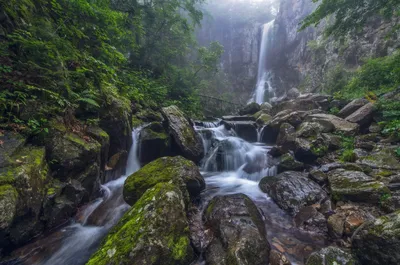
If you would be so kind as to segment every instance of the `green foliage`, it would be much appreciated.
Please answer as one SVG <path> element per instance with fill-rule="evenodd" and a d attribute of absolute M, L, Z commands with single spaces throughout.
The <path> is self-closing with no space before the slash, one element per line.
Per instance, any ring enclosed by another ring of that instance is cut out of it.
<path fill-rule="evenodd" d="M 334 107 L 329 110 L 330 114 L 337 115 L 340 111 L 340 109 L 336 107 Z"/>
<path fill-rule="evenodd" d="M 354 141 L 355 141 L 354 137 L 346 136 L 342 134 L 340 134 L 341 140 L 342 150 L 341 148 L 340 160 L 344 162 L 354 162 L 357 160 L 357 156 L 354 152 L 355 144 L 354 146 Z"/>
<path fill-rule="evenodd" d="M 320 3 L 317 9 L 303 20 L 301 24 L 301 30 L 302 30 L 312 25 L 316 26 L 324 19 L 330 16 L 334 16 L 334 22 L 326 27 L 325 30 L 326 35 L 344 36 L 347 33 L 353 30 L 360 31 L 370 18 L 379 14 L 384 18 L 389 19 L 394 16 L 399 16 L 400 12 L 400 0 L 365 0 L 361 1 L 355 0 L 311 0 L 315 3 L 321 2 Z"/>

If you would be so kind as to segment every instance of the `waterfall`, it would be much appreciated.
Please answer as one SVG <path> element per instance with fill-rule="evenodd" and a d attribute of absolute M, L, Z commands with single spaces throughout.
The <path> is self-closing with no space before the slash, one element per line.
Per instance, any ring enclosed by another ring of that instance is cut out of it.
<path fill-rule="evenodd" d="M 268 91 L 274 98 L 276 95 L 271 81 L 272 77 L 272 73 L 268 71 L 266 65 L 268 58 L 268 51 L 270 44 L 272 41 L 273 34 L 271 34 L 274 27 L 275 20 L 270 21 L 270 22 L 263 25 L 262 39 L 260 48 L 258 65 L 257 82 L 255 90 L 250 101 L 255 102 L 259 104 L 263 103 L 265 95 L 266 85 L 268 86 Z"/>

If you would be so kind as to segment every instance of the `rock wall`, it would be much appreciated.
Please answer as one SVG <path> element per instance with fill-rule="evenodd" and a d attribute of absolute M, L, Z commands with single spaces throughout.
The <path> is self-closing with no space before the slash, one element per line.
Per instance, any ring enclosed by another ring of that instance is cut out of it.
<path fill-rule="evenodd" d="M 388 22 L 383 21 L 377 18 L 371 20 L 362 33 L 356 34 L 352 34 L 340 40 L 335 39 L 331 37 L 327 39 L 323 37 L 323 32 L 324 26 L 330 21 L 323 21 L 317 28 L 311 27 L 298 33 L 299 24 L 303 19 L 315 9 L 318 5 L 309 0 L 281 0 L 280 7 L 275 21 L 277 34 L 274 40 L 276 44 L 274 49 L 269 52 L 280 55 L 274 57 L 273 68 L 276 75 L 277 85 L 282 94 L 292 87 L 298 87 L 307 92 L 320 91 L 329 81 L 329 77 L 335 69 L 339 68 L 351 72 L 358 68 L 363 62 L 363 58 L 378 57 L 389 55 L 400 46 L 399 35 L 387 38 L 391 25 L 398 23 L 398 19 Z"/>

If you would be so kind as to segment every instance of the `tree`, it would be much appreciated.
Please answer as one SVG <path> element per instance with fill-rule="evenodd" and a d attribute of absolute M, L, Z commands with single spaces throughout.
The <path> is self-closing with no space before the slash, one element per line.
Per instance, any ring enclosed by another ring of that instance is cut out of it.
<path fill-rule="evenodd" d="M 312 25 L 316 26 L 324 19 L 332 15 L 335 19 L 334 23 L 326 27 L 325 31 L 326 35 L 342 36 L 353 30 L 357 30 L 362 29 L 370 18 L 377 15 L 381 15 L 383 18 L 388 19 L 400 15 L 400 0 L 311 0 L 315 3 L 322 1 L 315 11 L 304 19 L 301 23 L 300 31 Z"/>

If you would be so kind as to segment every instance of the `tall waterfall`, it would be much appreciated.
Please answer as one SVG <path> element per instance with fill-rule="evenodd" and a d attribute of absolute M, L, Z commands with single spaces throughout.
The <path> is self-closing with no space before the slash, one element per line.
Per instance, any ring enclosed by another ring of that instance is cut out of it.
<path fill-rule="evenodd" d="M 274 27 L 275 20 L 270 21 L 270 22 L 263 25 L 263 30 L 261 43 L 259 55 L 258 67 L 257 82 L 255 90 L 250 101 L 255 102 L 259 104 L 263 103 L 265 95 L 266 85 L 268 86 L 268 90 L 273 97 L 277 96 L 276 95 L 271 83 L 272 73 L 267 70 L 266 63 L 268 59 L 268 49 L 270 45 L 273 34 L 271 34 Z"/>

